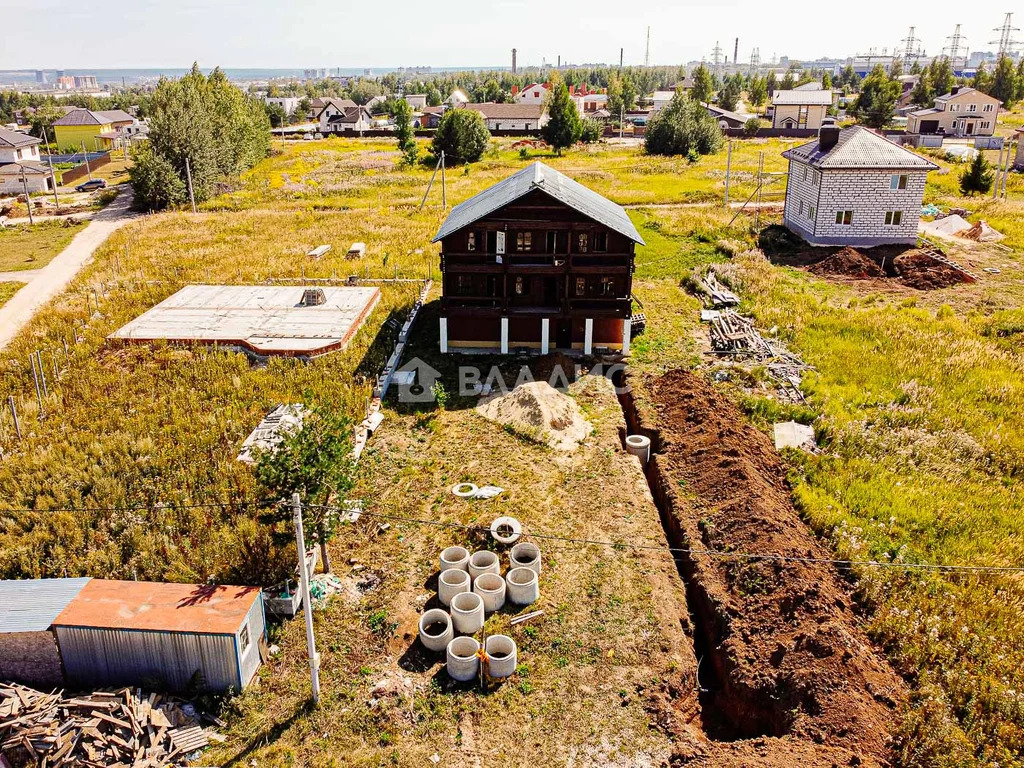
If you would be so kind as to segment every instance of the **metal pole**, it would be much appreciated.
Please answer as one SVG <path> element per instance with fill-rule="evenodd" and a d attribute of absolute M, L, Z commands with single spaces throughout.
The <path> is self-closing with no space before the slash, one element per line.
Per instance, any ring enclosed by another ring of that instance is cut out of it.
<path fill-rule="evenodd" d="M 420 205 L 419 210 L 422 211 L 437 173 L 438 170 L 441 166 L 442 159 L 440 157 L 436 166 L 428 183 L 428 187 L 425 193 Z"/>
<path fill-rule="evenodd" d="M 725 205 L 728 206 L 730 201 L 730 185 L 731 165 L 732 145 L 731 136 L 728 142 L 727 163 L 725 185 Z"/>
<path fill-rule="evenodd" d="M 22 434 L 16 408 L 15 401 L 13 395 L 9 395 L 8 398 L 8 403 L 12 416 L 16 433 L 19 440 L 22 439 Z"/>
<path fill-rule="evenodd" d="M 31 199 L 30 198 L 24 166 L 21 166 L 23 187 L 26 200 L 26 204 L 30 225 L 34 224 Z"/>
<path fill-rule="evenodd" d="M 52 157 L 49 150 L 49 142 L 45 126 L 41 126 L 44 134 L 44 140 L 47 146 L 47 153 L 50 172 L 51 182 L 53 186 L 53 191 L 56 205 L 59 209 L 59 199 L 57 191 L 57 185 L 52 161 Z"/>
<path fill-rule="evenodd" d="M 43 407 L 41 390 L 40 389 L 38 376 L 36 371 L 34 354 L 30 354 L 30 362 L 32 369 L 33 376 L 39 409 L 39 418 L 43 419 Z"/>
<path fill-rule="evenodd" d="M 316 651 L 313 624 L 311 596 L 309 586 L 309 575 L 307 569 L 303 529 L 301 500 L 298 493 L 294 493 L 292 497 L 293 519 L 295 527 L 296 537 L 299 559 L 300 581 L 301 594 L 305 619 L 306 636 L 312 684 L 312 695 L 314 704 L 318 703 L 320 695 L 319 670 L 319 657 Z"/>
<path fill-rule="evenodd" d="M 447 206 L 446 201 L 446 189 L 445 166 L 445 154 L 442 149 L 440 158 L 441 162 L 442 190 L 442 205 L 445 210 Z"/>
<path fill-rule="evenodd" d="M 1007 148 L 1005 165 L 1005 169 L 1002 180 L 1002 198 L 1005 200 L 1007 196 L 1007 185 L 1008 175 L 1012 165 L 1011 157 L 1013 156 L 1013 141 L 1007 141 Z"/>
<path fill-rule="evenodd" d="M 999 156 L 997 164 L 996 183 L 993 188 L 992 199 L 996 200 L 998 195 L 999 185 L 998 179 L 1002 169 L 1003 161 L 1004 145 L 1000 145 L 999 152 Z"/>
<path fill-rule="evenodd" d="M 189 195 L 191 204 L 193 214 L 197 213 L 190 168 L 190 163 L 187 157 L 185 159 L 185 163 L 187 178 Z"/>
<path fill-rule="evenodd" d="M 43 364 L 41 356 L 41 352 L 37 350 L 35 354 L 38 366 L 40 378 L 42 385 L 43 395 L 48 397 L 48 388 Z"/>
<path fill-rule="evenodd" d="M 764 154 L 763 151 L 759 155 L 758 183 L 757 188 L 757 209 L 756 214 L 755 227 L 759 227 L 762 198 L 763 178 Z"/>
<path fill-rule="evenodd" d="M 89 180 L 92 180 L 91 169 L 88 158 L 88 154 L 85 148 L 84 140 L 81 144 L 84 158 L 87 169 L 87 172 Z"/>

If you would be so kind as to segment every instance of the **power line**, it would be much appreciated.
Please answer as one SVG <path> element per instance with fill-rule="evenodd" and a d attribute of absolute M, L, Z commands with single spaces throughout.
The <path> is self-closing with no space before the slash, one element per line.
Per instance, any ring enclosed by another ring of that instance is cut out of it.
<path fill-rule="evenodd" d="M 774 553 L 763 554 L 702 548 L 687 548 L 648 544 L 610 541 L 527 532 L 524 528 L 524 533 L 536 539 L 623 549 L 645 550 L 728 559 L 834 565 L 838 568 L 869 567 L 949 572 L 1010 574 L 1015 573 L 1024 573 L 1024 566 L 992 566 L 948 565 L 924 563 L 900 563 L 887 561 L 840 559 L 793 556 Z M 395 522 L 489 533 L 489 527 L 408 517 L 377 512 L 363 511 L 361 515 L 383 519 Z M 321 505 L 309 505 L 316 508 L 339 512 L 348 511 L 341 508 Z"/>

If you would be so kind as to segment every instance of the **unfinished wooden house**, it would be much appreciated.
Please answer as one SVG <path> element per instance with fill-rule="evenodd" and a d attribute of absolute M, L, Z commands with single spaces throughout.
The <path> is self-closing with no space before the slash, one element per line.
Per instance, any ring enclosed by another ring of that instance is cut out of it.
<path fill-rule="evenodd" d="M 631 315 L 631 292 L 635 245 L 645 244 L 623 208 L 538 161 L 455 207 L 432 241 L 441 243 L 441 268 L 443 279 L 440 343 L 441 352 L 473 350 L 501 351 L 530 350 L 545 354 L 555 349 L 592 352 L 629 350 Z"/>

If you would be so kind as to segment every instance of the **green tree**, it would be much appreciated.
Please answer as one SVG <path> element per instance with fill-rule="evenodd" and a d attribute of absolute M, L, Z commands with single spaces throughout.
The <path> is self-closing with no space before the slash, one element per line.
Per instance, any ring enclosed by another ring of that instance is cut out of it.
<path fill-rule="evenodd" d="M 307 97 L 301 97 L 296 107 L 295 114 L 303 121 L 309 120 L 309 114 L 312 109 L 312 101 Z"/>
<path fill-rule="evenodd" d="M 439 106 L 442 102 L 443 98 L 439 90 L 436 87 L 432 86 L 426 92 L 427 103 L 431 106 Z"/>
<path fill-rule="evenodd" d="M 767 82 L 765 78 L 759 77 L 754 77 L 748 93 L 748 98 L 752 106 L 759 108 L 766 103 L 768 95 Z"/>
<path fill-rule="evenodd" d="M 881 129 L 891 121 L 895 106 L 902 90 L 899 82 L 890 78 L 881 65 L 877 65 L 861 84 L 861 92 L 854 109 L 855 114 L 859 121 L 872 128 Z"/>
<path fill-rule="evenodd" d="M 900 78 L 904 72 L 903 59 L 896 57 L 898 58 L 894 58 L 889 70 L 889 74 L 892 79 Z"/>
<path fill-rule="evenodd" d="M 183 204 L 188 200 L 186 184 L 169 161 L 156 153 L 147 145 L 133 151 L 133 163 L 128 170 L 133 189 L 135 207 L 141 210 L 158 210 Z"/>
<path fill-rule="evenodd" d="M 762 126 L 761 120 L 756 117 L 752 117 L 746 121 L 743 127 L 744 136 L 751 137 L 756 136 Z"/>
<path fill-rule="evenodd" d="M 977 67 L 975 75 L 971 80 L 971 86 L 982 92 L 987 93 L 991 90 L 993 82 L 992 76 L 987 70 L 986 64 L 983 60 Z"/>
<path fill-rule="evenodd" d="M 490 134 L 480 113 L 470 109 L 448 109 L 440 119 L 432 144 L 432 149 L 435 155 L 439 155 L 443 150 L 447 160 L 454 164 L 475 162 L 479 160 L 485 150 L 490 139 Z"/>
<path fill-rule="evenodd" d="M 792 71 L 787 71 L 784 77 L 780 86 L 780 90 L 792 90 L 795 86 L 796 82 Z"/>
<path fill-rule="evenodd" d="M 841 85 L 852 90 L 859 88 L 860 82 L 860 78 L 853 68 L 852 64 L 848 64 L 842 71 L 840 77 L 840 81 Z"/>
<path fill-rule="evenodd" d="M 1003 102 L 1004 109 L 1011 109 L 1016 99 L 1018 87 L 1017 76 L 1017 70 L 1009 56 L 1003 55 L 999 59 L 994 72 L 991 86 L 987 92 L 991 96 Z"/>
<path fill-rule="evenodd" d="M 268 103 L 264 105 L 271 127 L 278 128 L 283 126 L 287 120 L 287 114 L 284 108 L 279 103 Z"/>
<path fill-rule="evenodd" d="M 944 56 L 936 59 L 929 65 L 931 82 L 934 93 L 939 96 L 949 94 L 955 84 L 955 78 L 950 60 Z"/>
<path fill-rule="evenodd" d="M 582 119 L 582 128 L 580 141 L 585 144 L 590 144 L 599 141 L 602 133 L 602 127 L 599 122 L 591 118 Z"/>
<path fill-rule="evenodd" d="M 628 111 L 636 106 L 638 95 L 637 89 L 632 79 L 627 77 L 622 79 L 621 92 L 622 102 L 624 109 Z"/>
<path fill-rule="evenodd" d="M 735 111 L 742 93 L 742 77 L 738 75 L 736 76 L 727 78 L 724 86 L 720 92 L 718 98 L 719 106 L 726 110 Z"/>
<path fill-rule="evenodd" d="M 926 68 L 920 73 L 918 81 L 915 85 L 911 95 L 911 99 L 913 103 L 923 107 L 926 107 L 932 104 L 935 95 L 930 80 L 929 70 Z"/>
<path fill-rule="evenodd" d="M 922 72 L 922 68 L 919 59 L 915 59 L 912 66 L 909 74 L 916 75 L 920 75 Z"/>
<path fill-rule="evenodd" d="M 825 71 L 822 76 L 822 85 L 824 89 L 829 90 L 833 89 L 833 80 L 831 72 Z"/>
<path fill-rule="evenodd" d="M 677 94 L 666 107 L 657 114 L 648 125 L 645 135 L 645 149 L 649 154 L 690 156 L 712 154 L 721 148 L 723 141 L 722 133 L 718 123 L 696 99 L 688 98 L 681 94 Z"/>
<path fill-rule="evenodd" d="M 622 97 L 622 86 L 621 81 L 617 75 L 613 73 L 609 76 L 607 88 L 607 100 L 606 107 L 614 120 L 618 121 L 624 109 Z"/>
<path fill-rule="evenodd" d="M 774 71 L 770 71 L 766 80 L 766 87 L 768 98 L 771 98 L 778 89 L 777 79 Z"/>
<path fill-rule="evenodd" d="M 696 101 L 702 103 L 707 103 L 711 100 L 714 90 L 714 86 L 713 79 L 709 70 L 703 62 L 693 72 L 693 87 L 690 95 Z"/>
<path fill-rule="evenodd" d="M 409 104 L 404 99 L 396 100 L 392 114 L 395 124 L 395 131 L 399 149 L 402 153 L 405 161 L 408 165 L 412 165 L 417 161 L 418 149 L 411 124 L 412 110 Z"/>
<path fill-rule="evenodd" d="M 960 177 L 960 189 L 962 194 L 966 196 L 972 196 L 976 194 L 986 194 L 991 190 L 994 178 L 994 174 L 983 154 L 978 152 L 969 166 Z"/>
<path fill-rule="evenodd" d="M 53 103 L 48 101 L 36 108 L 30 119 L 30 134 L 35 137 L 40 138 L 44 138 L 44 133 L 52 142 L 56 141 L 53 123 L 65 114 Z M 75 151 L 81 148 L 75 147 Z"/>
<path fill-rule="evenodd" d="M 548 110 L 549 120 L 541 130 L 544 140 L 553 147 L 559 155 L 567 148 L 578 142 L 582 134 L 582 124 L 577 107 L 570 97 L 565 82 L 558 82 L 553 87 L 553 92 L 548 104 Z"/>
<path fill-rule="evenodd" d="M 324 404 L 316 404 L 304 414 L 301 428 L 286 436 L 275 449 L 261 452 L 257 455 L 254 474 L 269 504 L 275 505 L 266 522 L 286 522 L 284 537 L 288 538 L 292 535 L 287 525 L 292 519 L 291 496 L 297 492 L 302 500 L 304 523 L 313 534 L 320 547 L 324 571 L 331 572 L 331 562 L 327 544 L 335 533 L 338 516 L 328 505 L 343 503 L 344 495 L 353 487 L 356 464 L 353 455 L 353 424 L 351 419 L 341 411 Z"/>

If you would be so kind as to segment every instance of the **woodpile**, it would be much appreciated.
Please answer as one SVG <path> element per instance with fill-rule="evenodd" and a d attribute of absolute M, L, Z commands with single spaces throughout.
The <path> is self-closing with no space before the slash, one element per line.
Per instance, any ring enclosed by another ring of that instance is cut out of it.
<path fill-rule="evenodd" d="M 210 739 L 223 740 L 217 733 L 202 729 L 193 708 L 181 699 L 156 693 L 144 694 L 139 689 L 125 688 L 67 698 L 62 692 L 44 693 L 21 685 L 0 683 L 0 753 L 13 768 L 25 766 L 121 766 L 125 768 L 152 768 L 185 764 L 188 755 L 207 746 Z"/>
<path fill-rule="evenodd" d="M 719 282 L 714 271 L 710 270 L 702 281 L 703 288 L 709 294 L 713 307 L 726 307 L 737 306 L 740 302 L 739 297 L 733 292 Z"/>

